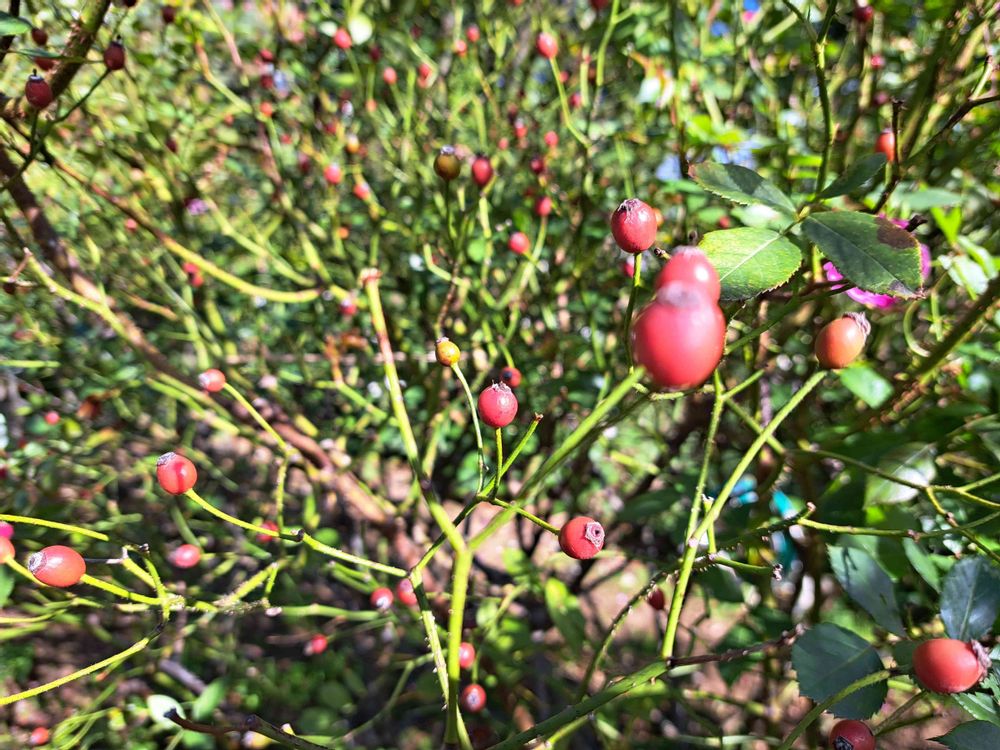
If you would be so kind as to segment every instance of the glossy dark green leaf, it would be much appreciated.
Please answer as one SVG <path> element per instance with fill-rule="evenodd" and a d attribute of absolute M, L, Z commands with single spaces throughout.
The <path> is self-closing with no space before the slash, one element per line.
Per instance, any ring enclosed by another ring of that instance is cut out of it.
<path fill-rule="evenodd" d="M 868 612 L 881 627 L 897 635 L 905 636 L 905 628 L 901 619 L 892 581 L 882 568 L 868 553 L 861 549 L 841 547 L 829 547 L 829 555 L 831 566 L 838 581 L 850 597 Z"/>
<path fill-rule="evenodd" d="M 797 213 L 795 206 L 785 194 L 770 182 L 752 170 L 733 164 L 723 164 L 712 162 L 704 162 L 690 165 L 689 176 L 706 190 L 735 203 L 743 205 L 762 204 L 787 215 L 793 216 Z"/>
<path fill-rule="evenodd" d="M 808 631 L 796 641 L 792 651 L 792 663 L 797 675 L 801 693 L 816 702 L 822 702 L 855 682 L 884 668 L 876 648 L 855 634 L 839 626 L 828 623 L 821 623 Z M 880 682 L 855 691 L 831 707 L 830 713 L 838 717 L 861 719 L 868 718 L 881 708 L 887 693 L 887 683 Z"/>
<path fill-rule="evenodd" d="M 941 598 L 941 615 L 947 634 L 953 638 L 966 641 L 980 638 L 989 631 L 1000 613 L 1000 570 L 983 557 L 968 557 L 957 562 L 945 577 Z"/>
<path fill-rule="evenodd" d="M 937 476 L 934 461 L 935 446 L 922 443 L 905 443 L 892 449 L 879 460 L 877 468 L 890 477 L 897 478 L 908 484 L 903 484 L 885 476 L 869 475 L 866 481 L 865 498 L 866 505 L 890 504 L 906 502 L 917 496 L 921 490 L 911 485 L 926 486 Z"/>
<path fill-rule="evenodd" d="M 918 296 L 921 283 L 919 243 L 914 236 L 886 219 L 852 211 L 837 211 L 810 215 L 802 224 L 806 235 L 849 281 L 863 290 L 905 298 Z"/>
<path fill-rule="evenodd" d="M 985 750 L 995 748 L 1000 748 L 1000 727 L 984 721 L 974 721 L 961 724 L 957 726 L 945 735 L 933 739 L 951 750 Z"/>
<path fill-rule="evenodd" d="M 0 11 L 0 36 L 13 36 L 22 34 L 31 30 L 32 26 L 30 22 L 22 18 L 8 14 Z"/>

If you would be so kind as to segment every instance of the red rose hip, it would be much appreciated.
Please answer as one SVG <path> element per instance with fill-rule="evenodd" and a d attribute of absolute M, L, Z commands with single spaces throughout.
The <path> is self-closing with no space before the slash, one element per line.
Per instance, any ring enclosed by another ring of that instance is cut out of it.
<path fill-rule="evenodd" d="M 837 722 L 832 729 L 828 739 L 831 750 L 875 750 L 875 739 L 871 731 L 866 724 L 860 721 L 847 719 Z"/>
<path fill-rule="evenodd" d="M 913 667 L 917 678 L 922 685 L 932 692 L 950 694 L 963 692 L 975 686 L 985 677 L 989 662 L 984 650 L 978 643 L 967 643 L 959 640 L 947 638 L 940 638 L 921 642 L 913 653 Z"/>
<path fill-rule="evenodd" d="M 605 539 L 605 533 L 601 524 L 590 517 L 583 516 L 571 519 L 561 529 L 559 535 L 559 543 L 563 552 L 574 559 L 581 560 L 591 559 L 600 552 L 603 547 Z"/>
<path fill-rule="evenodd" d="M 182 544 L 174 550 L 169 557 L 170 562 L 177 568 L 186 569 L 193 567 L 199 563 L 201 558 L 201 552 L 199 548 L 192 544 Z"/>
<path fill-rule="evenodd" d="M 558 52 L 558 44 L 555 38 L 549 33 L 543 32 L 538 35 L 536 42 L 536 49 L 540 55 L 548 59 L 554 58 Z"/>
<path fill-rule="evenodd" d="M 474 181 L 478 187 L 483 188 L 489 183 L 493 176 L 493 169 L 489 158 L 484 155 L 479 155 L 474 160 L 472 164 L 471 170 Z"/>
<path fill-rule="evenodd" d="M 400 580 L 396 587 L 396 597 L 402 603 L 407 606 L 417 606 L 418 600 L 413 585 L 407 577 Z"/>
<path fill-rule="evenodd" d="M 125 68 L 126 56 L 126 52 L 121 40 L 115 40 L 104 50 L 103 57 L 106 66 L 109 71 L 117 71 Z"/>
<path fill-rule="evenodd" d="M 474 663 L 476 656 L 475 648 L 469 642 L 461 642 L 459 649 L 459 664 L 462 669 L 469 669 Z"/>
<path fill-rule="evenodd" d="M 477 684 L 470 684 L 463 689 L 460 696 L 460 704 L 465 711 L 472 713 L 477 713 L 483 710 L 486 704 L 486 693 L 483 687 Z"/>
<path fill-rule="evenodd" d="M 214 393 L 222 390 L 226 383 L 226 376 L 219 369 L 211 368 L 199 374 L 198 379 L 199 384 L 202 389 L 208 392 Z"/>
<path fill-rule="evenodd" d="M 715 303 L 719 300 L 721 293 L 720 281 L 716 269 L 700 249 L 693 246 L 682 246 L 675 249 L 668 262 L 662 269 L 656 279 L 656 288 L 660 289 L 672 281 L 683 281 L 698 287 Z"/>
<path fill-rule="evenodd" d="M 71 548 L 60 545 L 47 547 L 34 554 L 28 559 L 27 568 L 37 580 L 46 585 L 63 588 L 76 585 L 86 572 L 86 564 L 81 555 Z"/>
<path fill-rule="evenodd" d="M 0 536 L 0 565 L 4 564 L 15 557 L 15 549 L 10 539 L 4 536 Z"/>
<path fill-rule="evenodd" d="M 515 367 L 511 366 L 507 366 L 502 369 L 501 374 L 501 381 L 512 388 L 515 388 L 519 386 L 521 382 L 522 376 L 519 370 Z"/>
<path fill-rule="evenodd" d="M 665 595 L 662 589 L 656 586 L 647 598 L 647 602 L 654 610 L 661 611 L 665 608 Z"/>
<path fill-rule="evenodd" d="M 375 609 L 382 610 L 387 610 L 393 603 L 394 599 L 392 591 L 388 588 L 384 587 L 380 587 L 373 591 L 370 597 L 370 603 Z"/>
<path fill-rule="evenodd" d="M 529 238 L 522 232 L 515 232 L 510 237 L 508 243 L 508 248 L 516 254 L 523 255 L 527 252 L 530 246 Z"/>
<path fill-rule="evenodd" d="M 517 414 L 518 406 L 517 399 L 509 386 L 503 383 L 498 384 L 494 383 L 483 390 L 480 394 L 478 400 L 478 409 L 480 416 L 488 426 L 497 429 L 503 428 L 511 423 Z"/>
<path fill-rule="evenodd" d="M 189 459 L 174 452 L 169 452 L 160 456 L 157 461 L 156 470 L 157 479 L 162 489 L 171 494 L 182 494 L 193 488 L 197 480 L 197 470 L 194 464 Z"/>
<path fill-rule="evenodd" d="M 863 351 L 870 329 L 870 325 L 863 313 L 849 313 L 844 316 L 827 324 L 820 332 L 816 338 L 814 350 L 820 366 L 826 369 L 841 369 L 852 363 Z"/>
<path fill-rule="evenodd" d="M 24 91 L 25 97 L 29 104 L 37 109 L 43 109 L 50 105 L 54 99 L 54 96 L 50 86 L 44 78 L 33 73 L 27 80 Z"/>
<path fill-rule="evenodd" d="M 656 234 L 657 228 L 655 215 L 651 207 L 639 199 L 631 198 L 621 203 L 611 217 L 611 226 L 613 237 L 620 248 L 626 252 L 635 254 L 640 253 L 652 247 L 656 240 Z"/>
<path fill-rule="evenodd" d="M 890 129 L 884 129 L 877 137 L 874 150 L 875 152 L 884 154 L 888 162 L 895 162 L 895 148 L 896 142 L 894 132 Z"/>
<path fill-rule="evenodd" d="M 676 390 L 698 386 L 708 378 L 717 366 L 722 356 L 725 344 L 726 323 L 720 308 L 698 288 L 688 283 L 675 281 L 669 283 L 657 292 L 657 298 L 640 312 L 632 327 L 633 360 L 645 368 L 653 382 L 660 388 Z"/>

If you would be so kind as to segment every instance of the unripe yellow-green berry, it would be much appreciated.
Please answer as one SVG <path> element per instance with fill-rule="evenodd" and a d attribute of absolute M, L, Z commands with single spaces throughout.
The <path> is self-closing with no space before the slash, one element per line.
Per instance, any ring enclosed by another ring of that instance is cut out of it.
<path fill-rule="evenodd" d="M 450 367 L 457 363 L 460 357 L 460 350 L 458 346 L 446 337 L 442 337 L 437 341 L 435 350 L 437 362 L 443 366 Z"/>

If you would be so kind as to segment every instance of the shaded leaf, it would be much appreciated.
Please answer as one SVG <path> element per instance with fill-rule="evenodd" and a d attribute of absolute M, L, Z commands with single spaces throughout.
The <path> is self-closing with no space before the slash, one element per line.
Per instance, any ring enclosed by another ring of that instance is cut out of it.
<path fill-rule="evenodd" d="M 763 204 L 783 213 L 794 216 L 796 212 L 795 206 L 787 196 L 771 183 L 750 169 L 732 164 L 723 164 L 712 162 L 703 162 L 689 166 L 689 174 L 692 179 L 705 189 L 728 200 L 742 205 Z"/>
<path fill-rule="evenodd" d="M 547 609 L 553 621 L 567 643 L 574 648 L 580 647 L 585 641 L 585 626 L 584 619 L 577 600 L 569 591 L 563 582 L 555 578 L 549 578 L 545 585 L 545 600 Z"/>
<path fill-rule="evenodd" d="M 919 243 L 914 236 L 885 219 L 858 212 L 840 211 L 810 215 L 802 224 L 806 235 L 849 281 L 867 291 L 910 299 L 918 295 L 921 284 Z"/>
<path fill-rule="evenodd" d="M 829 552 L 831 566 L 838 581 L 851 598 L 867 611 L 879 625 L 890 632 L 900 635 L 905 635 L 905 628 L 901 620 L 892 582 L 887 574 L 869 554 L 863 550 L 852 548 L 830 547 Z"/>
<path fill-rule="evenodd" d="M 723 300 L 744 300 L 775 288 L 787 282 L 800 266 L 802 257 L 800 249 L 791 241 L 775 232 L 767 229 L 742 227 L 735 229 L 714 231 L 705 235 L 699 245 L 719 273 Z"/>
<path fill-rule="evenodd" d="M 983 557 L 970 557 L 961 560 L 955 564 L 945 577 L 941 598 L 941 615 L 947 634 L 954 639 L 966 641 L 980 638 L 990 630 L 1000 611 L 1000 571 Z"/>
<path fill-rule="evenodd" d="M 936 468 L 933 460 L 934 454 L 934 446 L 923 443 L 906 443 L 894 448 L 884 455 L 878 464 L 878 468 L 886 474 L 915 485 L 926 486 L 936 477 Z M 898 483 L 882 476 L 870 475 L 866 479 L 865 500 L 866 505 L 901 503 L 912 499 L 920 492 L 917 488 Z"/>
<path fill-rule="evenodd" d="M 1000 706 L 994 696 L 986 692 L 954 694 L 953 698 L 959 706 L 977 720 L 988 722 L 1000 728 Z"/>
<path fill-rule="evenodd" d="M 841 175 L 823 190 L 819 197 L 828 198 L 850 193 L 861 187 L 882 171 L 887 162 L 884 154 L 878 153 L 868 155 L 853 164 Z"/>
<path fill-rule="evenodd" d="M 876 408 L 880 406 L 891 396 L 893 391 L 892 384 L 867 363 L 856 363 L 837 372 L 840 381 L 853 394 L 870 406 Z"/>
<path fill-rule="evenodd" d="M 984 721 L 974 721 L 958 725 L 945 735 L 931 739 L 943 744 L 951 750 L 984 750 L 988 748 L 1000 748 L 1000 728 Z"/>
<path fill-rule="evenodd" d="M 855 682 L 884 668 L 877 651 L 866 641 L 850 631 L 833 624 L 821 623 L 810 630 L 797 640 L 792 651 L 792 661 L 800 686 L 801 693 L 816 702 L 822 702 Z M 856 691 L 832 706 L 829 712 L 839 717 L 862 719 L 870 717 L 880 709 L 887 693 L 887 683 L 881 682 Z"/>

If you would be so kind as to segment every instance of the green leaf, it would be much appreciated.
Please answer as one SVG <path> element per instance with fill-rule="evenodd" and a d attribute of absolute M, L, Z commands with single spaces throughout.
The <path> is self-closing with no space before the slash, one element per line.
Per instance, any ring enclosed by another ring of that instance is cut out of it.
<path fill-rule="evenodd" d="M 219 679 L 208 684 L 204 690 L 193 703 L 191 707 L 191 712 L 194 719 L 199 721 L 209 718 L 214 710 L 219 706 L 225 696 L 226 684 L 224 680 Z"/>
<path fill-rule="evenodd" d="M 980 638 L 990 630 L 1000 611 L 1000 570 L 982 557 L 968 557 L 957 562 L 945 577 L 941 598 L 941 617 L 947 633 L 951 638 L 966 641 Z"/>
<path fill-rule="evenodd" d="M 8 566 L 0 566 L 0 608 L 5 606 L 14 587 L 14 577 L 9 571 Z"/>
<path fill-rule="evenodd" d="M 857 397 L 863 401 L 869 406 L 876 408 L 882 405 L 892 394 L 892 384 L 867 363 L 857 363 L 837 372 L 840 382 Z"/>
<path fill-rule="evenodd" d="M 1000 703 L 988 692 L 954 694 L 954 699 L 962 709 L 976 719 L 988 722 L 1000 728 Z"/>
<path fill-rule="evenodd" d="M 891 579 L 873 558 L 864 550 L 852 548 L 829 547 L 829 555 L 832 569 L 838 581 L 851 598 L 867 611 L 880 626 L 897 635 L 905 635 L 905 629 L 900 616 Z"/>
<path fill-rule="evenodd" d="M 887 452 L 878 463 L 878 468 L 887 475 L 924 487 L 931 482 L 937 474 L 934 462 L 934 446 L 923 443 L 905 443 Z M 897 483 L 888 478 L 870 474 L 866 479 L 865 498 L 865 505 L 891 504 L 906 502 L 914 498 L 920 492 L 917 488 Z"/>
<path fill-rule="evenodd" d="M 738 204 L 745 205 L 762 204 L 782 213 L 795 216 L 796 208 L 789 198 L 775 186 L 752 170 L 732 164 L 721 164 L 713 162 L 703 162 L 690 165 L 689 176 L 705 190 Z"/>
<path fill-rule="evenodd" d="M 912 192 L 898 192 L 895 197 L 897 203 L 904 203 L 912 211 L 926 211 L 933 207 L 943 207 L 957 205 L 963 203 L 963 196 L 958 193 L 938 188 L 927 188 Z"/>
<path fill-rule="evenodd" d="M 808 237 L 845 277 L 860 288 L 872 292 L 906 298 L 917 297 L 921 283 L 919 243 L 914 236 L 885 219 L 858 212 L 839 211 L 810 215 L 803 224 L 804 232 Z"/>
<path fill-rule="evenodd" d="M 347 21 L 347 26 L 353 43 L 357 45 L 363 44 L 371 38 L 374 28 L 370 19 L 362 13 L 357 13 L 350 16 Z"/>
<path fill-rule="evenodd" d="M 841 175 L 824 189 L 820 195 L 821 198 L 828 198 L 853 192 L 875 177 L 883 169 L 887 162 L 886 155 L 880 153 L 868 155 L 853 164 Z"/>
<path fill-rule="evenodd" d="M 31 30 L 32 26 L 27 20 L 0 11 L 0 36 L 13 36 L 22 34 Z"/>
<path fill-rule="evenodd" d="M 580 648 L 585 642 L 585 623 L 576 597 L 571 594 L 563 582 L 555 578 L 549 578 L 545 585 L 545 600 L 547 609 L 553 621 L 569 646 L 575 649 Z"/>
<path fill-rule="evenodd" d="M 940 572 L 934 562 L 934 557 L 929 554 L 916 542 L 911 539 L 903 538 L 902 545 L 905 555 L 912 566 L 925 582 L 936 591 L 940 591 L 941 585 L 941 579 Z"/>
<path fill-rule="evenodd" d="M 876 649 L 854 633 L 833 624 L 821 623 L 810 630 L 797 640 L 792 651 L 792 665 L 796 672 L 802 694 L 816 702 L 822 702 L 857 681 L 884 668 Z M 861 719 L 870 717 L 881 708 L 887 693 L 887 683 L 881 682 L 853 692 L 830 708 L 830 713 L 838 717 Z"/>
<path fill-rule="evenodd" d="M 988 748 L 1000 748 L 1000 728 L 984 721 L 973 721 L 959 725 L 945 735 L 931 739 L 944 745 L 951 750 L 984 750 Z"/>
<path fill-rule="evenodd" d="M 708 232 L 698 244 L 718 271 L 722 288 L 722 299 L 730 301 L 748 299 L 786 283 L 800 266 L 802 258 L 800 249 L 788 239 L 769 229 L 743 227 L 741 228 Z"/>

